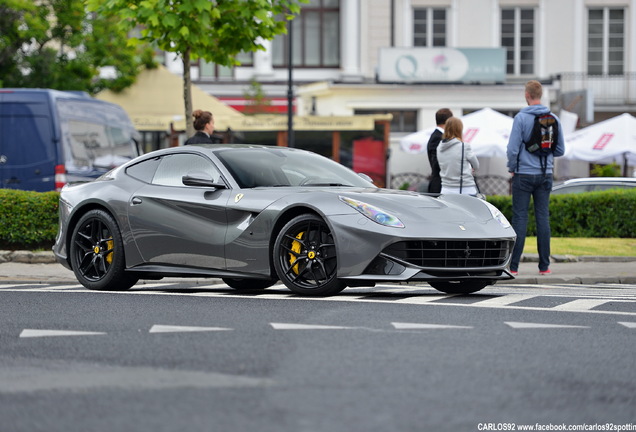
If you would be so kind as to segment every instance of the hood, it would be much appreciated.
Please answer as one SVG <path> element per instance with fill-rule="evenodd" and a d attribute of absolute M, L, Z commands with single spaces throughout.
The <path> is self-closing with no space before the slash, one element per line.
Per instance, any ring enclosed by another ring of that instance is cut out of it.
<path fill-rule="evenodd" d="M 540 105 L 532 105 L 525 107 L 519 111 L 521 112 L 534 115 L 543 114 L 550 112 L 549 108 L 543 105 L 538 104 Z"/>
<path fill-rule="evenodd" d="M 453 138 L 449 140 L 442 140 L 440 143 L 438 148 L 440 152 L 442 152 L 446 151 L 456 145 L 461 144 L 461 141 L 456 138 Z"/>

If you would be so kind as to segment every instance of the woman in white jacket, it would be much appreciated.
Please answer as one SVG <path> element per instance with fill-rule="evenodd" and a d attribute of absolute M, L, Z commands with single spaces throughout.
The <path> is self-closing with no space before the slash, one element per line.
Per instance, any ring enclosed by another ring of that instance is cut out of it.
<path fill-rule="evenodd" d="M 438 161 L 440 166 L 440 173 L 442 184 L 441 194 L 465 194 L 476 195 L 478 192 L 476 184 L 472 173 L 479 168 L 479 161 L 472 151 L 470 144 L 462 142 L 463 124 L 459 118 L 451 117 L 446 121 L 444 131 L 443 139 L 440 143 L 437 150 Z"/>

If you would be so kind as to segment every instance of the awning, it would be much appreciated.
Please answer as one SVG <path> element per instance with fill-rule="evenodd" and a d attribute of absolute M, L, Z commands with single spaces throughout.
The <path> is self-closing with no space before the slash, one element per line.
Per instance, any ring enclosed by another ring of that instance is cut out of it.
<path fill-rule="evenodd" d="M 135 84 L 118 94 L 109 90 L 101 91 L 95 98 L 120 105 L 128 114 L 138 131 L 169 131 L 171 123 L 176 130 L 185 130 L 186 124 L 184 117 L 183 84 L 183 78 L 168 71 L 165 67 L 160 65 L 155 69 L 146 69 L 139 74 Z M 193 84 L 191 89 L 193 105 L 193 110 L 200 109 L 212 112 L 215 122 L 215 128 L 221 131 L 233 126 L 234 121 L 243 117 L 243 114 L 225 104 Z"/>
<path fill-rule="evenodd" d="M 172 73 L 163 66 L 153 69 L 146 69 L 140 73 L 134 85 L 119 93 L 106 90 L 96 94 L 96 98 L 120 105 L 128 114 L 137 130 L 142 131 L 169 131 L 171 125 L 176 130 L 185 130 L 183 92 L 183 81 L 181 77 Z M 285 114 L 245 115 L 192 84 L 193 110 L 200 109 L 212 112 L 215 123 L 215 128 L 219 133 L 229 128 L 235 131 L 285 131 L 288 127 L 288 118 Z M 294 129 L 301 131 L 339 131 L 374 130 L 376 120 L 392 120 L 391 114 L 378 114 L 374 115 L 338 116 L 293 116 Z"/>

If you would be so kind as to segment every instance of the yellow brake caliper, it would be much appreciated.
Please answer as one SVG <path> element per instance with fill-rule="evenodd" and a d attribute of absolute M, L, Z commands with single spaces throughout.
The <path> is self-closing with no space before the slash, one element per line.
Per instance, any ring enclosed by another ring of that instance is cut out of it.
<path fill-rule="evenodd" d="M 297 254 L 300 254 L 302 245 L 301 244 L 301 243 L 297 241 L 293 241 L 291 246 L 291 250 Z M 297 260 L 294 254 L 290 253 L 289 256 L 289 260 L 290 264 L 294 264 Z M 298 267 L 298 263 L 292 267 L 293 272 L 297 274 L 299 273 Z M 302 239 L 304 232 L 300 232 L 296 237 L 298 239 Z"/>
<path fill-rule="evenodd" d="M 106 261 L 110 264 L 112 264 L 114 252 L 110 252 L 106 257 Z M 112 240 L 110 240 L 106 242 L 108 250 L 109 250 L 113 249 L 114 245 L 114 241 Z"/>

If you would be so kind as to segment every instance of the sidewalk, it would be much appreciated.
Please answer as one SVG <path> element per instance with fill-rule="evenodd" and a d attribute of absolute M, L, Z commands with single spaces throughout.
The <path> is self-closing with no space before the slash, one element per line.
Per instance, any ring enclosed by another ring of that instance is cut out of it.
<path fill-rule="evenodd" d="M 589 257 L 553 256 L 551 265 L 552 275 L 540 276 L 537 267 L 538 259 L 536 255 L 524 255 L 517 279 L 499 282 L 501 284 L 590 284 L 603 283 L 636 284 L 636 257 Z M 74 284 L 78 283 L 72 271 L 55 262 L 52 252 L 6 251 L 0 251 L 0 283 L 65 283 Z M 189 283 L 207 284 L 221 282 L 217 279 L 192 279 L 166 278 L 161 281 L 185 281 Z"/>

